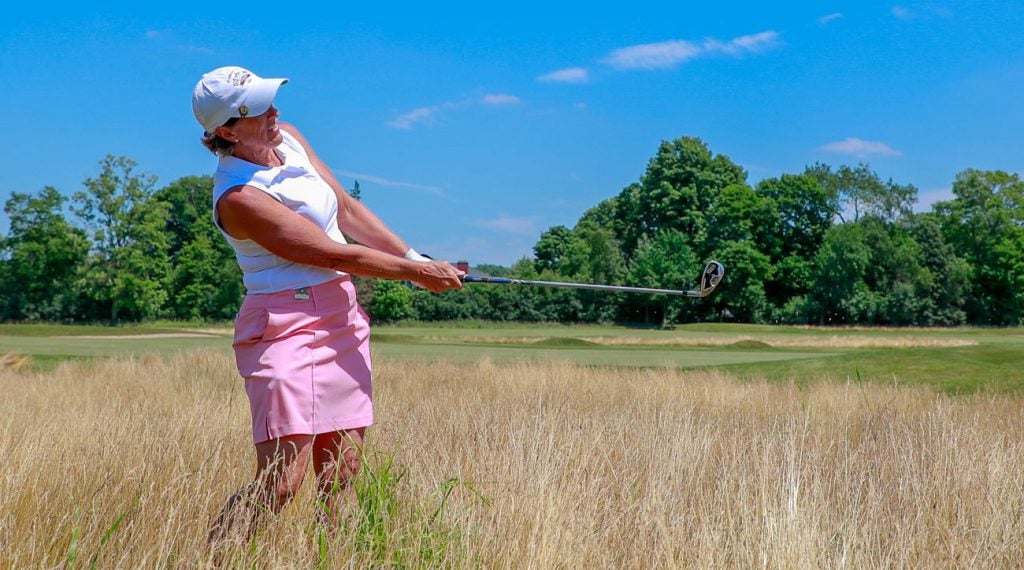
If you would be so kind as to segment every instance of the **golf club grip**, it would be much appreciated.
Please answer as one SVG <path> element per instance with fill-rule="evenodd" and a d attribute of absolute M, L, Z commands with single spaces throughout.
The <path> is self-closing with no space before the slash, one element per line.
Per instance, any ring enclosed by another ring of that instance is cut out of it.
<path fill-rule="evenodd" d="M 494 277 L 478 277 L 466 275 L 462 277 L 463 283 L 475 283 L 542 286 L 552 287 L 624 292 L 677 295 L 691 297 L 702 297 L 708 294 L 697 291 L 675 290 L 621 286 L 574 283 L 566 282 L 540 281 Z"/>

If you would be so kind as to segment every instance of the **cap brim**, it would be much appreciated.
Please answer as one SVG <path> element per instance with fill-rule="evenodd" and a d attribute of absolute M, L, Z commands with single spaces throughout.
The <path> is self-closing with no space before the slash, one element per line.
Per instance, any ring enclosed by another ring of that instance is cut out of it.
<path fill-rule="evenodd" d="M 247 95 L 244 103 L 248 108 L 248 112 L 246 116 L 257 116 L 266 112 L 272 104 L 280 87 L 289 81 L 287 78 L 261 78 L 251 86 Z"/>

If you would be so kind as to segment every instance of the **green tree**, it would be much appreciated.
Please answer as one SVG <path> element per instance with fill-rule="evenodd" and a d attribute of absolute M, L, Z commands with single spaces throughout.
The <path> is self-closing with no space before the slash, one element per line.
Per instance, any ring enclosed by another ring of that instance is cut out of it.
<path fill-rule="evenodd" d="M 168 249 L 171 261 L 170 293 L 167 305 L 172 317 L 183 319 L 230 319 L 237 311 L 243 295 L 242 275 L 232 249 L 213 222 L 212 207 L 213 179 L 209 176 L 182 177 L 154 193 L 152 200 L 156 203 L 164 203 L 168 212 L 165 228 L 169 241 Z"/>
<path fill-rule="evenodd" d="M 559 273 L 577 282 L 603 284 L 621 284 L 626 272 L 626 264 L 618 242 L 611 230 L 589 222 L 578 224 L 573 231 L 573 237 L 557 269 Z M 584 309 L 579 319 L 590 322 L 612 321 L 617 314 L 621 298 L 615 295 L 602 294 L 592 291 L 577 291 L 578 296 Z"/>
<path fill-rule="evenodd" d="M 807 293 L 813 267 L 811 261 L 817 253 L 832 222 L 835 212 L 835 202 L 814 177 L 783 174 L 780 178 L 763 179 L 757 186 L 756 193 L 764 203 L 764 222 L 755 226 L 755 240 L 760 251 L 768 256 L 774 267 L 765 286 L 766 295 L 773 306 L 781 307 L 790 299 Z"/>
<path fill-rule="evenodd" d="M 931 301 L 923 307 L 924 312 L 920 317 L 922 324 L 933 326 L 957 326 L 967 322 L 967 315 L 964 309 L 971 286 L 972 269 L 967 261 L 958 255 L 952 246 L 946 241 L 941 229 L 939 216 L 932 214 L 924 214 L 916 217 L 910 229 L 911 235 L 920 248 L 919 263 L 932 277 L 929 288 L 923 295 Z"/>
<path fill-rule="evenodd" d="M 408 286 L 398 281 L 378 279 L 374 287 L 372 303 L 369 307 L 369 313 L 376 320 L 383 322 L 395 322 L 414 316 L 413 299 L 413 292 Z"/>
<path fill-rule="evenodd" d="M 580 220 L 580 222 L 590 222 L 611 229 L 616 230 L 615 225 L 620 219 L 619 200 L 616 196 L 601 201 L 595 206 L 586 210 Z"/>
<path fill-rule="evenodd" d="M 708 214 L 707 238 L 704 246 L 710 251 L 717 251 L 727 242 L 756 241 L 762 228 L 768 227 L 772 223 L 774 203 L 765 200 L 746 184 L 733 184 L 724 188 L 715 206 Z"/>
<path fill-rule="evenodd" d="M 833 203 L 828 194 L 813 177 L 784 174 L 780 177 L 762 180 L 758 185 L 756 191 L 761 198 L 773 202 L 772 217 L 762 229 L 759 240 L 771 250 L 766 252 L 775 260 L 794 255 L 809 258 L 816 253 L 836 214 Z"/>
<path fill-rule="evenodd" d="M 833 201 L 836 213 L 842 222 L 857 222 L 864 215 L 874 215 L 888 222 L 895 222 L 909 218 L 917 199 L 918 189 L 912 185 L 901 185 L 889 180 L 885 182 L 863 162 L 852 168 L 844 165 L 833 171 L 830 166 L 820 163 L 805 168 L 804 174 L 817 180 Z M 847 221 L 846 216 L 851 214 L 852 218 Z"/>
<path fill-rule="evenodd" d="M 828 231 L 825 241 L 813 259 L 813 287 L 810 293 L 818 309 L 817 320 L 819 324 L 847 324 L 872 317 L 877 305 L 864 280 L 872 256 L 863 228 L 856 224 L 840 224 Z"/>
<path fill-rule="evenodd" d="M 244 292 L 240 270 L 234 259 L 225 259 L 219 243 L 225 241 L 219 236 L 215 237 L 217 244 L 212 243 L 205 233 L 199 233 L 175 254 L 175 262 L 171 276 L 171 293 L 168 304 L 173 316 L 180 319 L 197 320 L 230 320 L 238 310 Z"/>
<path fill-rule="evenodd" d="M 460 291 L 449 290 L 439 294 L 432 293 L 428 290 L 420 289 L 413 291 L 412 304 L 412 313 L 416 318 L 428 321 L 460 320 L 481 318 L 479 303 L 472 287 L 467 286 L 464 290 Z M 367 308 L 372 308 L 372 297 L 367 297 L 367 301 L 361 301 Z"/>
<path fill-rule="evenodd" d="M 1007 239 L 1000 242 L 996 247 L 995 255 L 998 266 L 1005 271 L 1000 276 L 1001 285 L 1008 293 L 1007 298 L 1002 302 L 1005 312 L 1003 319 L 1004 324 L 1017 326 L 1024 325 L 1024 232 L 1018 232 L 1018 239 Z"/>
<path fill-rule="evenodd" d="M 529 320 L 556 322 L 567 322 L 579 320 L 585 312 L 578 290 L 544 287 L 520 287 L 514 289 L 517 294 L 517 300 L 521 316 Z M 545 269 L 538 272 L 534 264 L 522 258 L 510 267 L 509 276 L 518 279 L 553 281 L 567 281 L 566 277 L 557 273 L 552 269 Z"/>
<path fill-rule="evenodd" d="M 97 177 L 84 180 L 85 190 L 73 194 L 74 213 L 82 219 L 91 234 L 93 252 L 78 281 L 91 306 L 86 316 L 96 318 L 139 320 L 157 317 L 167 299 L 167 283 L 171 266 L 168 254 L 170 239 L 165 229 L 168 212 L 165 203 L 150 200 L 155 177 L 135 174 L 136 163 L 128 158 L 108 155 L 101 162 L 101 172 Z"/>
<path fill-rule="evenodd" d="M 917 202 L 918 190 L 915 186 L 908 184 L 904 185 L 898 184 L 889 179 L 884 185 L 884 192 L 876 197 L 866 205 L 866 211 L 888 222 L 898 222 L 907 220 L 913 215 L 913 206 Z"/>
<path fill-rule="evenodd" d="M 209 238 L 218 237 L 219 233 L 213 222 L 212 207 L 213 177 L 208 176 L 189 176 L 180 178 L 153 193 L 152 199 L 165 205 L 167 213 L 165 227 L 169 235 L 168 246 L 172 254 L 178 252 L 198 235 L 202 234 Z M 231 247 L 225 245 L 229 252 Z"/>
<path fill-rule="evenodd" d="M 734 184 L 745 184 L 746 172 L 724 155 L 714 155 L 699 138 L 684 137 L 673 141 L 662 141 L 656 155 L 649 163 L 640 184 L 627 187 L 619 196 L 617 205 L 618 235 L 627 257 L 631 256 L 643 236 L 653 236 L 662 230 L 675 229 L 685 236 L 690 247 L 702 255 L 708 253 L 702 250 L 707 234 L 706 214 L 714 208 L 722 189 Z"/>
<path fill-rule="evenodd" d="M 692 288 L 695 277 L 699 274 L 701 267 L 685 236 L 677 230 L 663 230 L 651 238 L 643 237 L 636 250 L 628 276 L 629 284 L 633 286 L 679 290 Z M 684 297 L 660 294 L 637 296 L 631 303 L 630 313 L 636 316 L 642 315 L 644 324 L 656 323 L 663 327 L 685 320 L 694 320 L 696 313 L 693 303 Z"/>
<path fill-rule="evenodd" d="M 553 269 L 560 264 L 565 253 L 572 241 L 572 231 L 561 225 L 550 228 L 542 233 L 539 240 L 533 249 L 536 262 L 537 270 Z"/>
<path fill-rule="evenodd" d="M 932 301 L 929 296 L 934 284 L 934 275 L 921 264 L 922 252 L 920 246 L 902 226 L 888 222 L 873 214 L 861 218 L 859 224 L 871 252 L 871 261 L 865 272 L 864 279 L 867 286 L 881 302 L 873 319 L 862 324 L 903 325 L 926 324 L 924 315 L 933 312 Z"/>
<path fill-rule="evenodd" d="M 726 275 L 720 287 L 712 297 L 705 299 L 704 303 L 713 306 L 718 315 L 731 315 L 730 318 L 743 322 L 766 322 L 770 317 L 770 308 L 763 284 L 771 276 L 772 266 L 767 255 L 759 251 L 751 241 L 722 241 L 712 256 L 726 266 Z"/>
<path fill-rule="evenodd" d="M 1008 324 L 1019 322 L 1022 316 L 1015 296 L 1017 292 L 1014 286 L 1015 257 L 1013 252 L 1024 237 L 1024 184 L 1017 175 L 999 171 L 984 171 L 969 169 L 957 174 L 952 189 L 955 199 L 934 205 L 933 211 L 940 217 L 945 238 L 969 264 L 973 271 L 971 278 L 972 287 L 965 306 L 969 321 L 979 324 Z"/>
<path fill-rule="evenodd" d="M 2 270 L 0 274 L 0 315 L 3 319 L 60 321 L 72 316 L 77 299 L 72 278 L 88 256 L 89 244 L 85 232 L 70 225 L 62 213 L 66 198 L 52 187 L 45 187 L 36 195 L 15 193 L 7 200 L 4 209 L 9 218 L 9 236 L 0 242 L 0 249 L 3 253 Z"/>
<path fill-rule="evenodd" d="M 883 190 L 883 185 L 877 174 L 870 170 L 868 164 L 862 163 L 853 168 L 844 165 L 833 171 L 830 165 L 816 162 L 814 165 L 806 167 L 804 175 L 814 178 L 827 194 L 833 210 L 842 222 L 857 222 L 864 211 L 864 204 L 870 201 L 872 196 L 881 194 Z M 853 215 L 850 219 L 846 219 L 848 215 Z"/>

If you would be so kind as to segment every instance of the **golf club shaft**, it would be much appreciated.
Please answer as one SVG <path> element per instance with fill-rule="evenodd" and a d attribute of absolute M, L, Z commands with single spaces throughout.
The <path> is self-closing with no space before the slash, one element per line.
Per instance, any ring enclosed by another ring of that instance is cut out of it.
<path fill-rule="evenodd" d="M 675 295 L 693 297 L 702 297 L 706 294 L 696 290 L 675 290 L 622 286 L 562 282 L 529 280 L 494 277 L 476 277 L 467 275 L 462 278 L 465 283 L 480 283 L 539 286 L 567 288 L 610 291 Z"/>

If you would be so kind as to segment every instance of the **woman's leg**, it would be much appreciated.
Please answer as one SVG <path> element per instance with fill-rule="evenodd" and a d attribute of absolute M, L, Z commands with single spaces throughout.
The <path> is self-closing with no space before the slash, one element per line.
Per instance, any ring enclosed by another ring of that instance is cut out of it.
<path fill-rule="evenodd" d="M 312 447 L 313 466 L 317 481 L 318 499 L 321 507 L 318 511 L 321 521 L 337 527 L 346 513 L 354 512 L 357 506 L 357 500 L 352 483 L 360 468 L 360 457 L 366 427 L 315 435 Z"/>
<path fill-rule="evenodd" d="M 256 444 L 257 469 L 254 481 L 229 498 L 224 508 L 211 529 L 209 539 L 211 543 L 219 542 L 235 533 L 248 541 L 259 528 L 265 515 L 269 513 L 278 513 L 297 493 L 303 481 L 313 446 L 314 435 L 293 435 Z"/>

